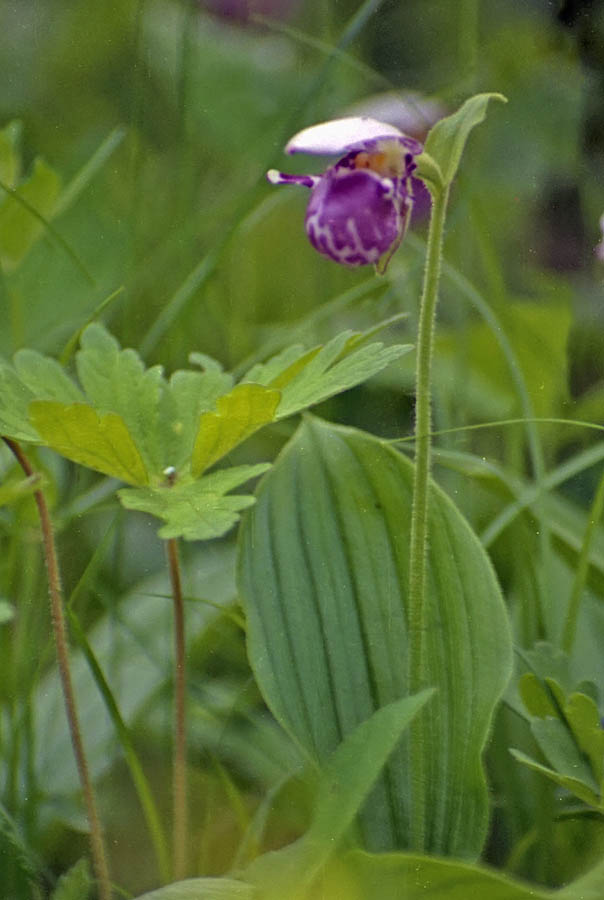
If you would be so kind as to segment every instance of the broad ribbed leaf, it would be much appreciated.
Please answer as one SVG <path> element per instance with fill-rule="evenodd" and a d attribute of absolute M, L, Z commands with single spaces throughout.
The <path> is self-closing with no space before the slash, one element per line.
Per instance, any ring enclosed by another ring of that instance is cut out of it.
<path fill-rule="evenodd" d="M 118 495 L 125 508 L 146 512 L 167 522 L 158 532 L 161 538 L 183 537 L 189 540 L 206 540 L 222 536 L 239 521 L 239 512 L 254 503 L 254 497 L 250 495 L 231 495 L 226 492 L 267 471 L 271 464 L 258 464 L 234 467 L 216 472 L 202 478 L 198 481 L 157 487 L 145 487 L 119 490 Z"/>
<path fill-rule="evenodd" d="M 245 520 L 240 537 L 240 588 L 247 608 L 249 656 L 263 695 L 279 722 L 313 755 L 324 761 L 349 732 L 380 707 L 407 695 L 406 612 L 410 519 L 413 467 L 404 457 L 369 435 L 310 419 L 305 421 L 259 488 L 257 504 Z M 427 845 L 431 852 L 473 857 L 480 852 L 487 826 L 488 798 L 481 758 L 493 710 L 510 674 L 511 642 L 506 612 L 493 570 L 480 543 L 452 502 L 433 484 L 431 498 L 426 656 L 426 685 L 437 687 L 437 695 L 423 713 L 426 733 L 426 783 L 421 785 L 427 826 Z M 373 850 L 408 846 L 408 802 L 415 775 L 408 767 L 404 739 L 363 811 L 362 825 L 367 846 Z"/>
<path fill-rule="evenodd" d="M 555 893 L 513 880 L 487 868 L 454 861 L 407 854 L 386 854 L 376 855 L 355 851 L 344 858 L 346 869 L 353 874 L 353 883 L 358 887 L 358 894 L 349 900 L 542 900 L 555 897 Z"/>
<path fill-rule="evenodd" d="M 33 401 L 29 408 L 30 418 L 37 431 L 47 445 L 68 459 L 131 484 L 142 485 L 147 484 L 148 478 L 143 460 L 122 418 L 114 413 L 99 414 L 96 410 L 83 403 L 66 404 L 49 401 Z"/>
<path fill-rule="evenodd" d="M 171 884 L 140 896 L 137 900 L 253 900 L 255 892 L 252 886 L 240 881 L 227 878 L 195 878 Z"/>

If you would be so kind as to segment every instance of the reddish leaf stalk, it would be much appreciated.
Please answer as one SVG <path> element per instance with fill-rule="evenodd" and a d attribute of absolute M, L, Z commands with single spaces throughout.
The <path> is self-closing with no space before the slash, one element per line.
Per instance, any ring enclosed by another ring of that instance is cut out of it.
<path fill-rule="evenodd" d="M 67 631 L 63 609 L 63 594 L 53 529 L 48 507 L 42 490 L 33 491 L 38 511 L 42 535 L 43 549 L 48 580 L 52 625 L 56 648 L 58 666 L 71 740 L 84 799 L 90 831 L 91 854 L 99 893 L 99 900 L 111 900 L 111 884 L 102 830 L 80 727 L 69 663 L 69 652 Z M 27 477 L 34 475 L 34 471 L 18 443 L 4 437 L 5 442 L 17 460 Z"/>
<path fill-rule="evenodd" d="M 173 854 L 174 876 L 176 880 L 180 880 L 186 876 L 187 862 L 187 843 L 188 819 L 187 796 L 186 719 L 186 660 L 184 608 L 177 540 L 173 538 L 166 541 L 166 546 L 173 597 L 174 617 L 174 709 L 173 732 Z"/>

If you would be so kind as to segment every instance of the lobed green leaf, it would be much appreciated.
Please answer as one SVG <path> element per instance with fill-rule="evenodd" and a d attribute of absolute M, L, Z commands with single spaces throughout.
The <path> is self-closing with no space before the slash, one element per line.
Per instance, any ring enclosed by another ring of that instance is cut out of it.
<path fill-rule="evenodd" d="M 50 401 L 33 401 L 29 408 L 30 418 L 40 436 L 47 445 L 68 459 L 131 484 L 144 486 L 149 480 L 143 459 L 123 419 L 115 413 L 98 414 L 96 410 L 84 403 L 66 404 Z"/>
<path fill-rule="evenodd" d="M 239 520 L 239 512 L 254 503 L 254 497 L 249 495 L 227 495 L 228 491 L 265 472 L 271 464 L 259 464 L 234 467 L 216 472 L 195 481 L 163 486 L 120 490 L 117 495 L 126 508 L 145 512 L 164 520 L 165 524 L 158 533 L 163 538 L 183 537 L 189 540 L 205 540 L 222 536 Z"/>
<path fill-rule="evenodd" d="M 380 342 L 363 345 L 364 336 L 351 331 L 345 331 L 336 336 L 325 345 L 306 350 L 300 345 L 295 345 L 283 351 L 264 364 L 254 366 L 242 380 L 257 382 L 280 390 L 282 395 L 277 411 L 278 419 L 294 414 L 363 382 L 412 349 L 411 345 L 395 345 L 387 348 Z"/>
<path fill-rule="evenodd" d="M 22 441 L 33 443 L 40 443 L 40 437 L 29 420 L 29 405 L 34 398 L 34 395 L 19 378 L 13 368 L 5 363 L 0 362 L 0 435 Z"/>
<path fill-rule="evenodd" d="M 165 387 L 161 366 L 155 366 L 147 370 L 138 354 L 133 349 L 121 349 L 116 339 L 100 324 L 93 323 L 84 330 L 81 339 L 81 348 L 76 355 L 76 364 L 78 376 L 90 404 L 101 413 L 113 413 L 120 417 L 137 447 L 147 472 L 159 475 L 170 462 L 165 456 L 162 438 L 164 424 L 161 419 L 160 403 Z"/>
<path fill-rule="evenodd" d="M 229 393 L 219 398 L 217 402 L 217 411 L 204 413 L 200 419 L 192 457 L 191 468 L 194 477 L 198 477 L 205 470 L 265 424 L 274 421 L 275 413 L 281 397 L 280 393 L 258 384 L 240 384 Z"/>

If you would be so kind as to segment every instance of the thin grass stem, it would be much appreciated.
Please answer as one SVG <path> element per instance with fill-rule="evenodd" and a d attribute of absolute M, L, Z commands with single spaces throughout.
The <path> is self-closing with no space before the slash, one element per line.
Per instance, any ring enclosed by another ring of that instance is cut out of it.
<path fill-rule="evenodd" d="M 58 666 L 71 740 L 84 798 L 90 832 L 91 854 L 98 886 L 99 900 L 111 900 L 112 892 L 104 840 L 93 787 L 78 718 L 76 701 L 70 669 L 67 631 L 63 607 L 63 594 L 58 560 L 51 519 L 43 491 L 39 489 L 34 492 L 42 533 L 43 548 L 48 580 L 52 625 L 56 646 Z M 5 442 L 28 478 L 34 475 L 33 469 L 18 443 L 5 437 Z"/>

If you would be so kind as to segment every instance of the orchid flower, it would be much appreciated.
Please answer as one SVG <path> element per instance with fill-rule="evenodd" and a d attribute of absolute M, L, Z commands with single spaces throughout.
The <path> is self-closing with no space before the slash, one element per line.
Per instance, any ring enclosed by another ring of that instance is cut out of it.
<path fill-rule="evenodd" d="M 304 223 L 310 241 L 317 251 L 336 262 L 349 266 L 375 264 L 380 272 L 384 272 L 389 260 L 404 236 L 413 204 L 411 177 L 416 167 L 414 158 L 422 152 L 422 145 L 395 127 L 367 117 L 350 117 L 325 122 L 303 130 L 294 136 L 285 147 L 287 153 L 304 153 L 320 155 L 341 155 L 340 159 L 321 175 L 289 175 L 273 169 L 266 174 L 270 183 L 301 185 L 312 189 Z"/>

